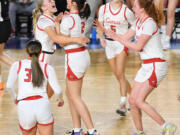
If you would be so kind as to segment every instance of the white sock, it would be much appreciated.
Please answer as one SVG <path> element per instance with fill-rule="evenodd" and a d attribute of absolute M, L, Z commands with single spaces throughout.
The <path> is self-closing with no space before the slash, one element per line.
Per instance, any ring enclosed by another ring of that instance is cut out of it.
<path fill-rule="evenodd" d="M 2 75 L 0 75 L 0 82 L 2 82 Z"/>
<path fill-rule="evenodd" d="M 166 25 L 162 25 L 161 27 L 161 31 L 164 35 L 166 32 Z"/>
<path fill-rule="evenodd" d="M 88 130 L 89 134 L 93 134 L 96 129 L 92 128 L 94 129 L 90 129 Z"/>
<path fill-rule="evenodd" d="M 121 96 L 120 101 L 120 103 L 125 103 L 126 104 L 127 97 L 123 96 Z"/>
<path fill-rule="evenodd" d="M 169 42 L 170 42 L 171 37 L 167 35 L 166 36 L 165 40 Z"/>
<path fill-rule="evenodd" d="M 165 129 L 168 124 L 166 121 L 161 127 L 161 129 Z"/>
<path fill-rule="evenodd" d="M 81 128 L 73 128 L 74 132 L 80 132 Z"/>

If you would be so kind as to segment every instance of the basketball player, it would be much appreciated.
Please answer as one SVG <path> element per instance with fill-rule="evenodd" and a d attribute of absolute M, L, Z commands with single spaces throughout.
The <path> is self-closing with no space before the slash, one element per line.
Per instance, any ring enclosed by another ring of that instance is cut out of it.
<path fill-rule="evenodd" d="M 83 44 L 88 42 L 90 41 L 86 38 L 82 37 L 76 37 L 72 38 L 65 36 L 64 36 L 61 34 L 57 34 L 56 32 L 55 23 L 55 19 L 53 15 L 57 10 L 56 7 L 54 0 L 37 0 L 37 3 L 36 8 L 33 14 L 33 22 L 34 28 L 35 38 L 41 42 L 42 46 L 42 52 L 39 58 L 40 58 L 41 61 L 52 65 L 53 55 L 55 53 L 56 47 L 55 43 L 57 43 L 61 45 L 62 46 L 66 45 L 70 43 L 74 43 Z M 49 86 L 49 84 L 46 86 L 48 87 L 47 90 L 49 98 L 53 95 L 53 92 Z"/>
<path fill-rule="evenodd" d="M 9 66 L 11 66 L 13 64 L 13 60 L 8 56 L 3 53 L 4 48 L 5 44 L 7 41 L 10 35 L 11 31 L 11 26 L 9 16 L 8 17 L 9 1 L 7 0 L 1 0 L 0 3 L 0 61 L 1 61 Z M 1 70 L 1 64 L 0 67 L 0 90 L 3 90 L 4 88 L 2 79 Z"/>
<path fill-rule="evenodd" d="M 165 76 L 167 74 L 168 68 L 163 52 L 160 40 L 158 25 L 163 21 L 160 17 L 159 13 L 154 3 L 150 0 L 135 0 L 135 3 L 133 9 L 135 13 L 137 20 L 134 24 L 129 31 L 127 31 L 124 35 L 120 34 L 119 35 L 111 31 L 106 31 L 107 36 L 113 39 L 118 41 L 125 46 L 129 48 L 139 52 L 141 58 L 143 63 L 135 78 L 135 80 L 129 100 L 131 107 L 131 112 L 136 130 L 132 135 L 145 135 L 143 128 L 142 121 L 142 111 L 143 111 L 159 124 L 162 128 L 162 135 L 174 135 L 176 130 L 176 126 L 171 123 L 167 123 L 162 117 L 152 106 L 147 103 L 146 99 L 150 93 L 154 90 L 160 82 Z M 135 35 L 137 42 L 130 42 L 129 39 Z"/>
<path fill-rule="evenodd" d="M 90 114 L 87 107 L 84 102 L 81 98 L 81 92 L 83 80 L 85 73 L 90 64 L 90 57 L 86 47 L 79 44 L 70 44 L 66 46 L 64 46 L 65 52 L 65 62 L 66 84 L 66 93 L 68 100 L 71 113 L 73 122 L 73 126 L 74 128 L 72 132 L 72 135 L 82 135 L 83 133 L 82 129 L 81 128 L 81 119 L 84 121 L 85 125 L 88 130 L 87 135 L 98 135 L 97 131 L 94 127 Z M 78 37 L 83 35 L 85 31 L 86 25 L 86 20 L 90 15 L 91 11 L 90 10 L 89 4 L 87 4 L 85 0 L 67 0 L 67 6 L 70 11 L 70 14 L 64 18 L 63 19 L 60 26 L 60 32 L 65 35 L 67 36 L 74 37 Z"/>
<path fill-rule="evenodd" d="M 26 50 L 29 56 L 29 58 L 24 60 L 20 60 L 19 62 L 15 62 L 12 66 L 9 73 L 7 84 L 7 89 L 14 99 L 14 100 L 17 105 L 18 109 L 18 113 L 19 125 L 23 135 L 36 135 L 37 128 L 38 128 L 40 135 L 53 135 L 53 124 L 54 122 L 46 90 L 47 81 L 49 82 L 53 90 L 58 97 L 60 101 L 59 100 L 59 105 L 63 105 L 62 92 L 62 91 L 58 83 L 54 69 L 49 65 L 39 62 L 38 58 L 41 52 L 42 47 L 41 46 L 40 42 L 36 41 L 30 41 L 27 45 Z M 14 89 L 13 86 L 17 78 L 18 78 L 18 95 L 17 97 Z"/>
<path fill-rule="evenodd" d="M 121 43 L 114 40 L 108 37 L 104 38 L 102 32 L 99 31 L 99 38 L 100 36 L 101 45 L 105 48 L 105 52 L 109 63 L 111 68 L 117 79 L 120 85 L 120 92 L 121 96 L 120 101 L 120 108 L 115 111 L 122 116 L 125 116 L 127 110 L 126 106 L 127 94 L 128 90 L 130 93 L 130 85 L 128 81 L 125 76 L 125 67 L 127 59 L 128 53 L 128 48 L 122 45 Z M 132 24 L 135 19 L 133 12 L 125 5 L 123 3 L 121 0 L 112 0 L 111 2 L 107 3 L 100 8 L 99 13 L 99 17 L 98 19 L 103 26 L 107 29 L 111 29 L 113 31 L 118 34 L 123 34 L 127 32 L 128 28 L 128 24 Z"/>

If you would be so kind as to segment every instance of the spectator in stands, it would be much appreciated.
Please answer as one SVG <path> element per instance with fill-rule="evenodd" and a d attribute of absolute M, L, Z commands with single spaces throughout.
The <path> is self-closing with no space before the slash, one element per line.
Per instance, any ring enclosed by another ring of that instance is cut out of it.
<path fill-rule="evenodd" d="M 9 10 L 9 15 L 12 27 L 12 28 L 15 32 L 16 22 L 16 17 L 17 13 L 23 13 L 32 14 L 33 9 L 35 9 L 36 5 L 36 0 L 12 0 L 10 1 Z"/>

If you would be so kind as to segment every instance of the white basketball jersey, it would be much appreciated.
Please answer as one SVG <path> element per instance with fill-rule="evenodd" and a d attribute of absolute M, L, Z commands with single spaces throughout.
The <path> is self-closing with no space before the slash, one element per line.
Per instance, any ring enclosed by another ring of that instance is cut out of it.
<path fill-rule="evenodd" d="M 39 19 L 38 20 L 36 27 L 35 34 L 35 38 L 41 42 L 42 46 L 42 50 L 45 51 L 50 52 L 54 52 L 55 49 L 56 51 L 56 46 L 54 42 L 50 39 L 48 35 L 44 30 L 46 27 L 52 27 L 55 31 L 55 22 L 54 18 L 51 17 L 47 15 L 41 15 Z"/>
<path fill-rule="evenodd" d="M 84 35 L 86 24 L 85 19 L 81 19 L 78 13 L 71 13 L 71 14 L 63 18 L 63 19 L 60 25 L 60 32 L 65 35 L 67 35 L 71 37 L 79 37 Z M 65 48 L 63 49 L 72 49 L 81 47 L 81 45 L 75 44 L 71 44 L 63 47 Z"/>
<path fill-rule="evenodd" d="M 118 34 L 123 34 L 127 32 L 128 28 L 128 23 L 133 24 L 133 23 L 135 19 L 133 12 L 129 9 L 128 8 L 126 5 L 122 4 L 121 5 L 119 9 L 115 10 L 113 8 L 111 4 L 111 2 L 108 3 L 100 7 L 99 13 L 99 17 L 98 19 L 99 21 L 104 23 L 104 27 L 107 29 L 110 29 Z"/>
<path fill-rule="evenodd" d="M 137 20 L 131 28 L 136 31 L 136 39 L 137 41 L 142 34 L 148 35 L 152 36 L 151 37 L 144 47 L 143 48 L 141 52 L 140 51 L 140 55 L 141 59 L 145 59 L 158 58 L 165 59 L 165 58 L 162 47 L 160 40 L 160 36 L 158 27 L 156 23 L 153 19 L 154 18 L 148 17 L 144 20 L 144 22 L 139 21 L 141 20 Z"/>
<path fill-rule="evenodd" d="M 38 88 L 34 88 L 32 83 L 31 64 L 31 60 L 21 60 L 20 62 L 19 60 L 18 76 L 18 99 L 23 99 L 23 98 L 35 95 L 40 95 L 44 97 L 47 97 L 46 90 L 47 82 L 47 78 L 46 73 L 47 75 L 46 68 L 47 64 L 45 64 L 41 62 L 39 62 L 40 65 L 42 69 L 45 69 L 43 70 L 42 70 L 44 74 L 44 82 L 42 86 Z"/>

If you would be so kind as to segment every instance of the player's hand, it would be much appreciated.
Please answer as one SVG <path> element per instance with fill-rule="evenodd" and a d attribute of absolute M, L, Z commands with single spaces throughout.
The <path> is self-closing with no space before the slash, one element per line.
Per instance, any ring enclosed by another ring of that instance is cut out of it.
<path fill-rule="evenodd" d="M 79 37 L 77 38 L 76 39 L 76 43 L 80 44 L 84 46 L 87 46 L 85 45 L 91 41 L 87 38 L 85 37 Z"/>
<path fill-rule="evenodd" d="M 66 11 L 64 12 L 64 16 L 66 16 L 70 14 L 70 12 Z"/>
<path fill-rule="evenodd" d="M 94 20 L 93 24 L 96 26 L 98 31 L 105 32 L 105 30 L 106 30 L 103 26 L 98 20 L 97 18 L 96 20 Z"/>
<path fill-rule="evenodd" d="M 105 48 L 107 44 L 105 39 L 100 39 L 101 46 L 104 48 Z"/>
<path fill-rule="evenodd" d="M 61 21 L 64 15 L 62 12 L 58 14 L 55 19 L 55 22 L 58 23 Z"/>
<path fill-rule="evenodd" d="M 114 40 L 118 41 L 119 37 L 120 38 L 116 33 L 109 29 L 107 31 L 105 28 L 105 32 L 106 36 Z"/>
<path fill-rule="evenodd" d="M 63 94 L 62 93 L 59 97 L 58 102 L 58 107 L 62 107 L 64 104 Z"/>

